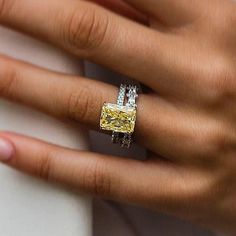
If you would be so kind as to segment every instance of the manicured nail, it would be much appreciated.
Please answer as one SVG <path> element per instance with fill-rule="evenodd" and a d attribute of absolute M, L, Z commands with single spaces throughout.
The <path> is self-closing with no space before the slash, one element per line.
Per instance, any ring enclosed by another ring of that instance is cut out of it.
<path fill-rule="evenodd" d="M 13 145 L 8 141 L 4 139 L 0 138 L 0 161 L 6 161 L 10 159 L 13 155 L 14 149 Z"/>

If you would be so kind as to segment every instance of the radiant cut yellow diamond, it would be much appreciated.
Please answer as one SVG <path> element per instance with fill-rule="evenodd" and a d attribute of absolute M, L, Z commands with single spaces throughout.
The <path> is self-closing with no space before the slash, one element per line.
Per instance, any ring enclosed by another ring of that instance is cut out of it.
<path fill-rule="evenodd" d="M 101 129 L 105 130 L 118 132 L 123 133 L 133 133 L 134 131 L 136 119 L 136 109 L 131 107 L 121 106 L 114 104 L 109 103 L 105 103 L 103 106 L 101 114 L 100 125 Z"/>

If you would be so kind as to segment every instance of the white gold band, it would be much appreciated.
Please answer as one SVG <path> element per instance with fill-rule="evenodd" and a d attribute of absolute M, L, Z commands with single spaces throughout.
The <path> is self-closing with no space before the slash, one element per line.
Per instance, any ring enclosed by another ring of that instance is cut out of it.
<path fill-rule="evenodd" d="M 121 83 L 119 90 L 119 92 L 117 100 L 117 105 L 122 106 L 124 105 L 125 101 L 127 86 L 128 85 L 122 84 Z M 122 135 L 118 132 L 113 131 L 112 134 L 112 143 L 114 143 L 115 144 L 120 142 L 121 137 L 120 136 Z"/>
<path fill-rule="evenodd" d="M 138 99 L 138 89 L 136 85 L 132 85 L 126 86 L 128 85 L 121 84 L 117 101 L 117 105 L 122 106 L 125 104 L 126 107 L 132 108 L 136 109 L 137 106 L 136 101 L 137 97 Z M 126 148 L 130 148 L 130 147 L 133 142 L 133 137 L 132 133 L 121 133 L 113 131 L 112 136 L 112 142 L 115 143 L 120 143 L 122 147 Z M 126 105 L 125 102 L 126 98 L 127 100 Z"/>
<path fill-rule="evenodd" d="M 127 107 L 131 107 L 135 109 L 137 108 L 136 99 L 137 101 L 138 95 L 138 89 L 136 85 L 131 85 L 127 87 L 128 93 L 127 91 L 126 97 L 127 95 L 127 101 L 126 105 Z M 126 133 L 123 136 L 122 140 L 121 138 L 121 146 L 125 148 L 130 148 L 133 142 L 133 134 L 131 133 Z"/>

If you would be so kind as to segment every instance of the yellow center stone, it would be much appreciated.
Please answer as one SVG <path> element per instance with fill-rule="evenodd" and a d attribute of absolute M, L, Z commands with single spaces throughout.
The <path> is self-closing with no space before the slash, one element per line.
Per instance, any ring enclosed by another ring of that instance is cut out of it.
<path fill-rule="evenodd" d="M 134 132 L 136 117 L 136 110 L 137 109 L 124 106 L 120 106 L 115 104 L 108 103 L 104 103 L 101 114 L 100 125 L 101 129 L 105 130 L 118 132 L 123 133 L 132 133 Z"/>

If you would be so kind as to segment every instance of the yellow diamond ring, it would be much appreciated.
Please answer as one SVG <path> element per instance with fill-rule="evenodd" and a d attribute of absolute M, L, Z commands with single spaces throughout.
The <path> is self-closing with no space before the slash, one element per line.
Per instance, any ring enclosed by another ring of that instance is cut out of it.
<path fill-rule="evenodd" d="M 101 116 L 100 121 L 100 129 L 108 131 L 112 131 L 112 140 L 114 144 L 120 142 L 121 146 L 128 148 L 131 146 L 133 140 L 132 135 L 135 129 L 137 110 L 136 100 L 138 96 L 137 90 L 137 86 L 127 86 L 122 84 L 120 87 L 120 90 L 117 102 L 117 104 L 105 103 L 102 108 Z M 124 103 L 126 99 L 126 104 Z"/>

